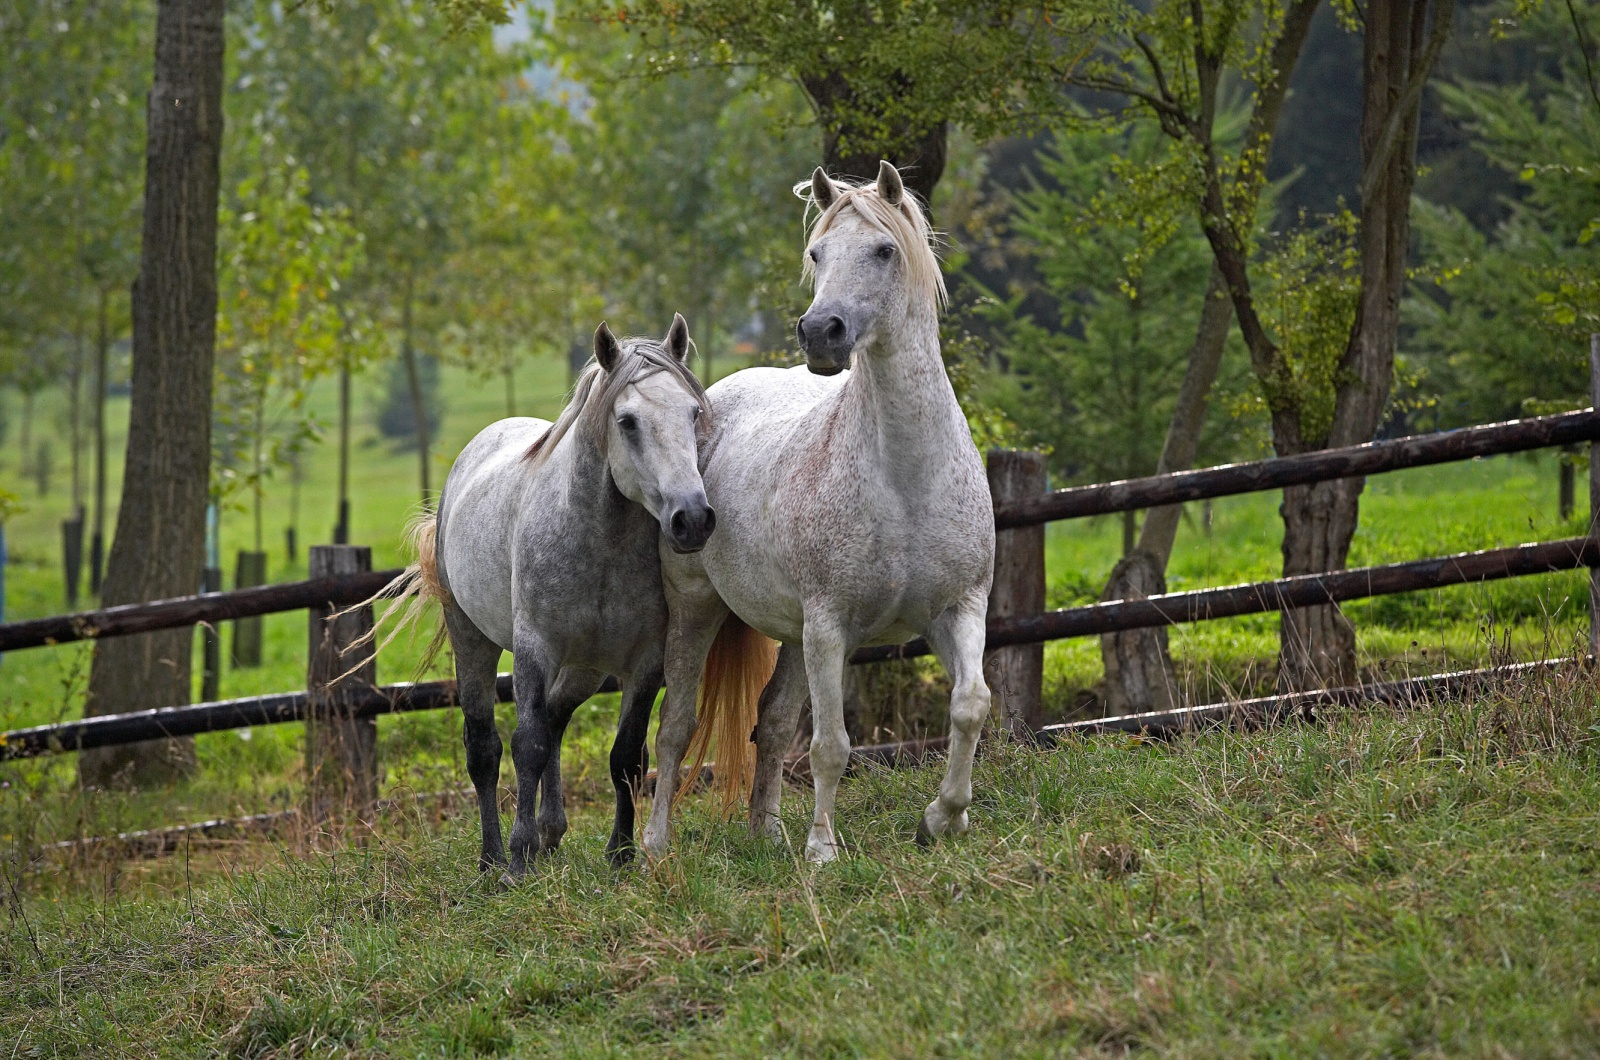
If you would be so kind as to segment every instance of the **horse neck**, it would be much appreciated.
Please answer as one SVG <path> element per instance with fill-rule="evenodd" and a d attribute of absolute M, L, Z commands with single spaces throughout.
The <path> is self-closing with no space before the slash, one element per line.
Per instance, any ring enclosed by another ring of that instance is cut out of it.
<path fill-rule="evenodd" d="M 564 488 L 567 518 L 576 519 L 587 525 L 601 525 L 621 528 L 638 507 L 621 494 L 612 480 L 607 459 L 583 424 L 579 422 L 560 442 L 565 465 Z"/>
<path fill-rule="evenodd" d="M 842 409 L 852 427 L 856 452 L 874 452 L 896 481 L 913 490 L 930 479 L 936 479 L 948 468 L 961 440 L 968 436 L 967 424 L 942 363 L 936 313 L 931 305 L 914 307 L 896 331 L 881 341 L 881 348 L 859 354 L 842 397 Z"/>

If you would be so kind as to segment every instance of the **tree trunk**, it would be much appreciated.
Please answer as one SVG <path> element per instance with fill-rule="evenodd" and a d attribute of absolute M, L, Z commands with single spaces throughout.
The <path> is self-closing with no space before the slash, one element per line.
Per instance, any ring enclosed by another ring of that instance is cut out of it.
<path fill-rule="evenodd" d="M 133 287 L 133 359 L 132 392 L 122 501 L 102 601 L 112 605 L 193 593 L 201 583 L 209 476 L 216 289 L 216 231 L 221 141 L 225 2 L 221 0 L 159 0 L 153 85 L 147 103 L 146 179 L 140 273 Z M 102 715 L 190 702 L 192 631 L 187 628 L 97 641 L 91 667 L 87 713 Z M 85 784 L 149 784 L 167 781 L 190 771 L 194 763 L 192 739 L 172 739 L 80 753 L 80 777 Z"/>
<path fill-rule="evenodd" d="M 1381 425 L 1392 383 L 1409 244 L 1409 205 L 1415 178 L 1421 92 L 1450 30 L 1454 0 L 1432 0 L 1432 26 L 1429 30 L 1430 0 L 1372 0 L 1366 11 L 1363 47 L 1362 196 L 1359 241 L 1361 288 L 1351 335 L 1335 378 L 1339 380 L 1327 446 L 1340 447 L 1370 442 Z M 1282 550 L 1285 576 L 1344 569 L 1357 523 L 1364 478 L 1285 489 L 1281 511 L 1285 528 Z M 1352 684 L 1359 680 L 1353 625 L 1336 605 L 1285 612 L 1282 618 L 1278 686 L 1284 691 Z"/>
<path fill-rule="evenodd" d="M 1194 342 L 1158 463 L 1158 474 L 1190 468 L 1196 456 L 1204 426 L 1210 390 L 1219 371 L 1233 311 L 1220 270 L 1213 263 Z M 1102 635 L 1101 640 L 1107 710 L 1113 715 L 1174 708 L 1182 703 L 1165 627 Z M 1165 573 L 1182 513 L 1182 505 L 1171 505 L 1146 512 L 1138 542 L 1114 568 L 1101 600 L 1138 599 L 1166 592 Z"/>
<path fill-rule="evenodd" d="M 106 429 L 105 422 L 109 344 L 107 312 L 107 292 L 102 288 L 99 293 L 95 381 L 94 438 L 94 519 L 90 559 L 90 590 L 93 595 L 101 593 L 104 568 L 104 542 L 106 491 Z"/>
<path fill-rule="evenodd" d="M 351 378 L 347 354 L 345 361 L 341 364 L 339 388 L 338 491 L 338 507 L 337 520 L 333 536 L 335 544 L 349 544 L 349 503 L 348 494 L 349 474 Z"/>
<path fill-rule="evenodd" d="M 405 285 L 402 325 L 402 356 L 412 403 L 419 455 L 421 499 L 425 507 L 428 503 L 430 492 L 430 445 L 426 398 L 422 388 L 413 339 L 413 283 L 409 276 Z"/>
<path fill-rule="evenodd" d="M 924 129 L 896 129 L 886 140 L 882 132 L 852 126 L 849 116 L 856 107 L 853 88 L 843 74 L 834 71 L 826 76 L 805 78 L 803 84 L 817 112 L 823 133 L 824 167 L 830 175 L 865 180 L 876 179 L 880 159 L 889 161 L 900 170 L 903 183 L 928 205 L 945 168 L 947 157 L 948 121 L 940 121 Z"/>

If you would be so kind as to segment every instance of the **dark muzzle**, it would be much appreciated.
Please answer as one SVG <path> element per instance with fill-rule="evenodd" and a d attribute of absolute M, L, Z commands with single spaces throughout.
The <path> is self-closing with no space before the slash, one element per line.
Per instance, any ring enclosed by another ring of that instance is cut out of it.
<path fill-rule="evenodd" d="M 797 321 L 797 337 L 806 356 L 808 369 L 817 375 L 831 376 L 848 367 L 851 352 L 855 343 L 854 329 L 837 310 L 814 307 Z"/>
<path fill-rule="evenodd" d="M 716 519 L 714 510 L 702 499 L 697 503 L 677 507 L 666 519 L 664 529 L 673 550 L 679 554 L 693 553 L 702 550 L 715 528 Z"/>

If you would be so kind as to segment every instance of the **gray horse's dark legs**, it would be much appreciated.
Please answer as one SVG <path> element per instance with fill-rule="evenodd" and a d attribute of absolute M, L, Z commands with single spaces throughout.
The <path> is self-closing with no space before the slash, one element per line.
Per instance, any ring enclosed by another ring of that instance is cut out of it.
<path fill-rule="evenodd" d="M 621 867 L 634 858 L 635 797 L 648 768 L 647 734 L 650 718 L 663 680 L 660 668 L 651 673 L 634 678 L 625 694 L 622 714 L 610 756 L 610 772 L 616 794 L 616 806 L 613 831 L 605 849 L 613 865 Z"/>
<path fill-rule="evenodd" d="M 785 644 L 780 648 L 774 672 L 760 698 L 756 731 L 757 759 L 751 796 L 749 821 L 752 834 L 782 838 L 779 814 L 783 780 L 783 759 L 792 742 L 808 691 L 802 650 L 798 644 Z"/>
<path fill-rule="evenodd" d="M 458 696 L 464 715 L 463 738 L 469 775 L 473 782 L 479 806 L 481 830 L 480 871 L 489 871 L 506 863 L 498 811 L 498 784 L 502 743 L 495 725 L 496 671 L 501 649 L 481 633 L 453 602 L 447 602 L 444 610 L 455 661 Z"/>
<path fill-rule="evenodd" d="M 535 657 L 541 654 L 533 645 L 524 645 L 519 638 L 514 647 L 514 684 L 517 713 L 517 724 L 511 739 L 512 756 L 517 775 L 518 804 L 510 839 L 510 868 L 513 873 L 520 874 L 527 871 L 531 858 L 540 851 L 536 826 L 536 811 L 539 788 L 550 759 L 553 737 L 547 714 L 547 693 L 545 668 Z"/>

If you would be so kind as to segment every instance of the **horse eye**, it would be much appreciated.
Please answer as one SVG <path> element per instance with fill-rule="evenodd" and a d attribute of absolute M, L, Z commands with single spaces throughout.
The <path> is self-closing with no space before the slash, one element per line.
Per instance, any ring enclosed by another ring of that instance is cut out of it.
<path fill-rule="evenodd" d="M 820 263 L 820 258 L 819 253 L 817 249 L 813 248 L 807 253 L 813 263 Z"/>
<path fill-rule="evenodd" d="M 879 260 L 888 261 L 893 257 L 895 251 L 893 245 L 885 244 L 878 247 L 876 254 Z"/>
<path fill-rule="evenodd" d="M 623 431 L 630 432 L 637 428 L 637 419 L 631 414 L 624 414 L 618 418 L 618 425 Z"/>
<path fill-rule="evenodd" d="M 700 407 L 696 406 L 692 412 L 692 417 L 696 422 L 701 418 L 702 410 Z"/>

